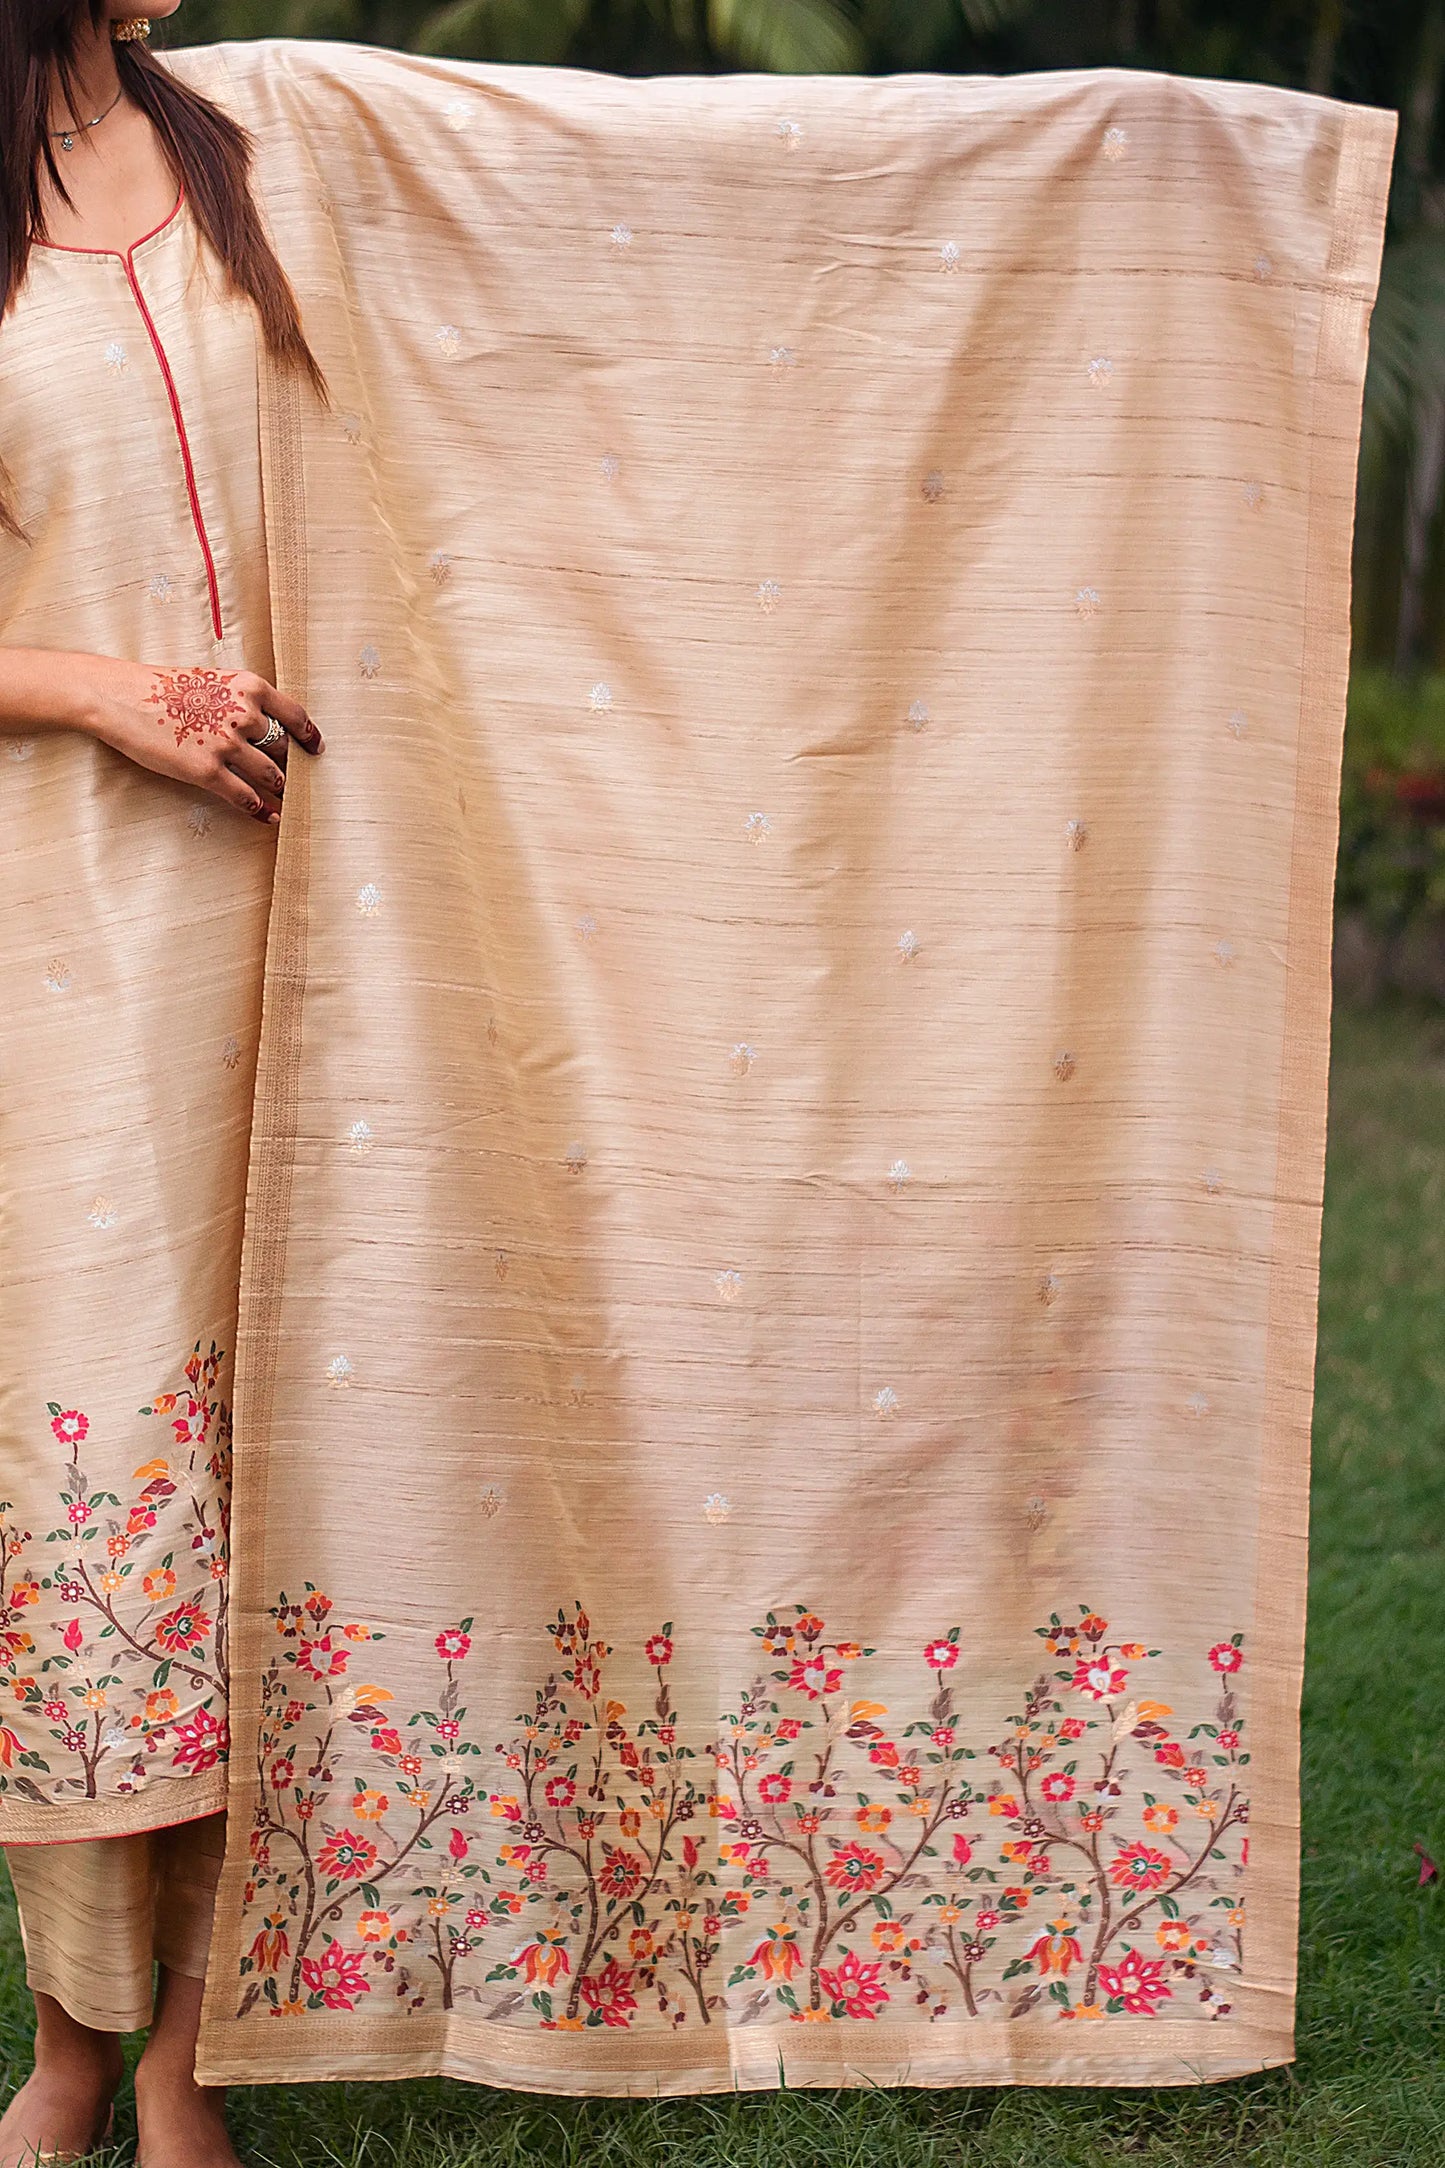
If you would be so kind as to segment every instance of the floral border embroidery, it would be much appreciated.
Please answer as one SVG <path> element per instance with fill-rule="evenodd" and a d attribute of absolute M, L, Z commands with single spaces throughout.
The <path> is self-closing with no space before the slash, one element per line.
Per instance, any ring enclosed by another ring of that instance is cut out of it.
<path fill-rule="evenodd" d="M 0 1683 L 19 1707 L 12 1723 L 0 1722 L 0 1792 L 40 1804 L 142 1791 L 160 1763 L 168 1774 L 201 1775 L 225 1759 L 229 1748 L 226 1603 L 230 1501 L 231 1421 L 228 1405 L 214 1392 L 224 1359 L 213 1340 L 205 1354 L 199 1341 L 184 1366 L 185 1384 L 138 1411 L 171 1419 L 172 1445 L 134 1470 L 128 1496 L 94 1484 L 81 1465 L 82 1448 L 94 1444 L 87 1414 L 49 1402 L 50 1431 L 67 1456 L 58 1495 L 62 1518 L 39 1539 L 62 1554 L 47 1564 L 32 1531 L 18 1524 L 10 1501 L 0 1502 Z"/>
<path fill-rule="evenodd" d="M 354 2012 L 380 1990 L 411 2012 L 472 1998 L 488 2016 L 559 2030 L 728 2022 L 1018 2017 L 1036 2009 L 1064 2019 L 1230 2013 L 1227 1978 L 1242 1962 L 1247 1841 L 1238 1635 L 1209 1649 L 1219 1694 L 1210 1714 L 1181 1735 L 1168 1704 L 1134 1695 L 1132 1669 L 1160 1652 L 1120 1640 L 1094 1611 L 1036 1629 L 1048 1656 L 1001 1741 L 977 1751 L 962 1743 L 955 1696 L 964 1647 L 957 1627 L 924 1646 L 917 1712 L 901 1723 L 853 1682 L 874 1649 L 834 1637 L 803 1605 L 754 1629 L 765 1661 L 706 1750 L 685 1744 L 669 1680 L 673 1628 L 663 1625 L 642 1651 L 655 1680 L 635 1717 L 604 1680 L 613 1653 L 579 1605 L 549 1628 L 556 1658 L 512 1737 L 489 1756 L 468 1727 L 461 1678 L 473 1646 L 471 1619 L 436 1633 L 437 1692 L 403 1719 L 388 1688 L 366 1676 L 380 1632 L 337 1616 L 332 1599 L 309 1583 L 300 1602 L 282 1596 L 271 1612 L 281 1646 L 266 1668 L 246 1909 L 261 1919 L 240 1960 L 240 2013 Z"/>

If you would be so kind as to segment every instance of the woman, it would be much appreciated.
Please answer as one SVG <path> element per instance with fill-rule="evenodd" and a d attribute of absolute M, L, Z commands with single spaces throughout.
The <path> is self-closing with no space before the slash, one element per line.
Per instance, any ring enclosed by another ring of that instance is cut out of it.
<path fill-rule="evenodd" d="M 315 755 L 322 739 L 299 702 L 274 685 L 256 415 L 256 341 L 325 389 L 250 194 L 248 140 L 235 122 L 157 65 L 122 0 L 9 0 L 0 18 L 0 155 L 4 161 L 0 437 L 0 727 L 27 788 L 65 793 L 75 849 L 49 891 L 26 890 L 15 938 L 54 947 L 36 983 L 51 1010 L 10 1021 L 16 1046 L 48 1045 L 43 1065 L 98 1064 L 140 1186 L 124 1209 L 97 1186 L 84 1221 L 109 1250 L 86 1263 L 46 1254 L 45 1220 L 67 1216 L 56 1195 L 6 1198 L 20 1222 L 34 1214 L 33 1280 L 7 1288 L 7 1333 L 39 1337 L 56 1382 L 47 1426 L 27 1407 L 7 1408 L 0 1454 L 6 1708 L 0 1719 L 0 1831 L 15 1888 L 36 2010 L 35 2069 L 0 2122 L 0 2163 L 84 2153 L 104 2137 L 121 2071 L 119 2034 L 151 2025 L 135 2081 L 140 2155 L 147 2168 L 234 2162 L 217 2092 L 193 2084 L 194 2051 L 224 1818 L 226 1407 L 266 910 L 290 741 Z M 96 1400 L 93 1343 L 66 1358 L 59 1285 L 71 1286 L 100 1343 L 117 1288 L 141 1277 L 160 1371 L 184 1332 L 182 1375 L 158 1375 L 148 1409 Z M 166 985 L 166 929 L 137 916 L 115 943 L 127 885 L 177 850 L 192 854 L 188 890 L 211 935 L 209 984 Z M 107 450 L 141 434 L 143 486 L 127 498 L 128 561 L 100 538 L 92 562 L 50 548 L 52 511 L 106 487 Z M 146 1026 L 160 1003 L 174 1007 L 173 1123 L 142 1148 L 127 1092 L 156 1085 Z M 93 968 L 103 922 L 105 957 L 125 956 L 126 986 Z M 38 1117 L 23 1077 L 6 1080 L 18 1121 Z"/>

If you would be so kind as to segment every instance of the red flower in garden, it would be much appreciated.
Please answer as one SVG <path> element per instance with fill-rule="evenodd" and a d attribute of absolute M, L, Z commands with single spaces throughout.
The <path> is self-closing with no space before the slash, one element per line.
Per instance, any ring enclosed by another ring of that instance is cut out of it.
<path fill-rule="evenodd" d="M 353 2010 L 357 1996 L 370 1991 L 370 1985 L 363 1975 L 364 1958 L 361 1954 L 347 1952 L 334 1938 L 318 1957 L 304 1959 L 302 1967 L 303 1982 L 311 1994 L 320 1996 L 325 2007 L 345 2011 Z"/>
<path fill-rule="evenodd" d="M 924 1649 L 924 1660 L 930 1667 L 940 1671 L 951 1668 L 958 1662 L 959 1649 L 956 1643 L 946 1638 L 942 1638 L 930 1642 Z"/>
<path fill-rule="evenodd" d="M 438 1655 L 448 1661 L 458 1661 L 465 1658 L 471 1646 L 471 1637 L 465 1632 L 459 1628 L 442 1631 L 435 1638 L 435 1645 Z"/>
<path fill-rule="evenodd" d="M 798 1737 L 802 1729 L 801 1720 L 793 1718 L 783 1718 L 776 1726 L 776 1737 L 780 1742 L 789 1743 Z"/>
<path fill-rule="evenodd" d="M 88 1433 L 89 1426 L 88 1417 L 78 1409 L 57 1413 L 52 1419 L 51 1426 L 53 1434 L 63 1444 L 74 1445 L 84 1440 Z"/>
<path fill-rule="evenodd" d="M 832 1858 L 825 1867 L 825 1877 L 834 1887 L 862 1892 L 874 1889 L 883 1878 L 887 1865 L 882 1855 L 853 1841 L 845 1846 L 836 1848 Z"/>
<path fill-rule="evenodd" d="M 1173 1741 L 1166 1741 L 1155 1750 L 1155 1760 L 1163 1766 L 1181 1768 L 1186 1765 L 1187 1757 L 1182 1747 Z"/>
<path fill-rule="evenodd" d="M 830 1666 L 821 1652 L 794 1659 L 786 1681 L 788 1687 L 814 1700 L 841 1690 L 843 1676 L 841 1668 Z"/>
<path fill-rule="evenodd" d="M 1100 1701 L 1120 1695 L 1125 1691 L 1128 1681 L 1128 1669 L 1115 1663 L 1105 1652 L 1097 1657 L 1080 1659 L 1076 1664 L 1071 1684 L 1075 1690 Z"/>
<path fill-rule="evenodd" d="M 317 1865 L 324 1874 L 333 1875 L 344 1881 L 357 1881 L 365 1878 L 378 1859 L 377 1847 L 369 1840 L 348 1830 L 327 1840 L 317 1857 Z"/>
<path fill-rule="evenodd" d="M 848 1950 L 834 1969 L 820 1969 L 819 1977 L 824 1993 L 832 2003 L 841 2005 L 849 2018 L 875 2018 L 879 2006 L 889 2000 L 889 1994 L 881 1979 L 882 1963 L 860 1961 L 856 1953 Z"/>
<path fill-rule="evenodd" d="M 297 1658 L 297 1668 L 318 1681 L 341 1676 L 346 1670 L 350 1654 L 349 1650 L 335 1645 L 329 1633 L 312 1640 L 303 1639 Z"/>
<path fill-rule="evenodd" d="M 549 1779 L 545 1786 L 544 1795 L 547 1804 L 556 1809 L 564 1808 L 570 1804 L 575 1795 L 575 1783 L 569 1778 L 559 1776 Z"/>
<path fill-rule="evenodd" d="M 395 1728 L 387 1726 L 378 1726 L 371 1731 L 370 1742 L 373 1749 L 390 1754 L 397 1755 L 403 1751 L 403 1741 Z"/>
<path fill-rule="evenodd" d="M 1217 1743 L 1222 1749 L 1231 1751 L 1237 1749 L 1240 1743 L 1240 1733 L 1236 1730 L 1229 1729 L 1219 1731 Z"/>
<path fill-rule="evenodd" d="M 1143 1893 L 1157 1888 L 1167 1881 L 1172 1870 L 1168 1856 L 1141 1841 L 1137 1841 L 1117 1853 L 1109 1868 L 1110 1877 L 1119 1886 L 1136 1893 Z"/>
<path fill-rule="evenodd" d="M 619 1899 L 630 1897 L 640 1884 L 644 1871 L 644 1863 L 633 1853 L 604 1843 L 604 1865 L 598 1877 L 599 1886 L 607 1896 Z"/>
<path fill-rule="evenodd" d="M 779 1773 L 769 1773 L 760 1780 L 758 1788 L 760 1797 L 765 1803 L 778 1804 L 786 1802 L 790 1797 L 792 1789 L 792 1782 L 790 1778 Z"/>
<path fill-rule="evenodd" d="M 281 1790 L 290 1784 L 294 1775 L 294 1761 L 289 1755 L 277 1757 L 272 1763 L 270 1770 L 270 1781 L 274 1789 Z"/>
<path fill-rule="evenodd" d="M 577 1691 L 584 1699 L 595 1700 L 600 1690 L 600 1672 L 596 1663 L 590 1659 L 581 1659 L 576 1664 L 573 1676 Z"/>
<path fill-rule="evenodd" d="M 1146 1960 L 1130 1948 L 1116 1965 L 1101 1965 L 1098 1974 L 1099 1982 L 1109 2000 L 1121 1999 L 1125 2009 L 1133 2014 L 1150 2014 L 1155 2004 L 1171 1996 L 1172 1991 L 1165 1981 L 1163 1960 Z"/>
<path fill-rule="evenodd" d="M 990 1933 L 1000 1925 L 1002 1916 L 996 1909 L 986 1908 L 978 1912 L 975 1923 L 977 1932 L 981 1934 Z"/>
<path fill-rule="evenodd" d="M 1059 1734 L 1062 1738 L 1073 1741 L 1083 1737 L 1088 1727 L 1084 1720 L 1076 1718 L 1068 1718 L 1059 1727 Z"/>
<path fill-rule="evenodd" d="M 223 1719 L 219 1720 L 207 1710 L 199 1709 L 190 1724 L 176 1723 L 172 1728 L 180 1743 L 172 1759 L 176 1764 L 200 1773 L 210 1769 L 227 1753 L 229 1745 L 228 1723 Z"/>
<path fill-rule="evenodd" d="M 953 1843 L 953 1858 L 959 1865 L 967 1865 L 972 1856 L 972 1847 L 969 1839 L 960 1833 L 954 1836 Z"/>
<path fill-rule="evenodd" d="M 1242 1668 L 1243 1658 L 1242 1650 L 1232 1642 L 1219 1643 L 1209 1651 L 1209 1662 L 1219 1674 L 1230 1674 L 1238 1672 Z"/>
<path fill-rule="evenodd" d="M 1040 1787 L 1043 1797 L 1051 1802 L 1058 1803 L 1066 1801 L 1071 1798 L 1076 1788 L 1074 1778 L 1061 1770 L 1051 1773 L 1043 1779 Z"/>
<path fill-rule="evenodd" d="M 193 1601 L 184 1601 L 162 1617 L 156 1624 L 155 1638 L 160 1647 L 170 1653 L 182 1653 L 191 1649 L 204 1639 L 210 1629 L 210 1618 L 201 1606 Z"/>
<path fill-rule="evenodd" d="M 666 1665 L 673 1655 L 673 1642 L 667 1635 L 659 1633 L 650 1637 L 645 1646 L 645 1652 L 649 1662 L 659 1668 Z"/>
<path fill-rule="evenodd" d="M 1036 1962 L 1042 1975 L 1053 1973 L 1064 1975 L 1081 1959 L 1082 1952 L 1071 1922 L 1062 1917 L 1050 1923 L 1050 1930 L 1039 1937 L 1026 1953 L 1027 1957 Z"/>
<path fill-rule="evenodd" d="M 609 1958 L 599 1974 L 584 1976 L 580 1982 L 580 1993 L 591 2009 L 601 2014 L 604 2024 L 611 2027 L 627 2027 L 637 2007 L 636 1997 L 631 1993 L 632 1972 L 619 1967 L 615 1958 Z"/>
<path fill-rule="evenodd" d="M 68 1517 L 72 1525 L 81 1526 L 88 1522 L 92 1516 L 92 1509 L 89 1504 L 83 1501 L 76 1501 L 70 1504 L 68 1511 Z"/>

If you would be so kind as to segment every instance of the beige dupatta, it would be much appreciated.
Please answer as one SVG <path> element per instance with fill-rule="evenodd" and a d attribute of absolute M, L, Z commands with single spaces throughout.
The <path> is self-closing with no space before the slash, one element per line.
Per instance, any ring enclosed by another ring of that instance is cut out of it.
<path fill-rule="evenodd" d="M 1008 79 L 616 80 L 276 42 L 178 56 L 257 130 L 268 213 L 337 399 L 329 415 L 271 384 L 267 452 L 278 667 L 327 733 L 325 763 L 295 770 L 280 846 L 255 1118 L 237 1391 L 234 1814 L 200 2071 L 243 2082 L 431 2073 L 581 2094 L 866 2083 L 1193 2082 L 1291 2056 L 1306 1484 L 1327 1039 L 1329 913 L 1356 431 L 1394 116 L 1269 89 L 1109 70 Z"/>

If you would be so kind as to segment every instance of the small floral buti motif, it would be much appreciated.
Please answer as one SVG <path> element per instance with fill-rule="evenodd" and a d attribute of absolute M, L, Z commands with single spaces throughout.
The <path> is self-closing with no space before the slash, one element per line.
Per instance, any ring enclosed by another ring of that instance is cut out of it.
<path fill-rule="evenodd" d="M 1264 504 L 1265 492 L 1263 486 L 1258 480 L 1250 479 L 1241 484 L 1241 495 L 1246 506 L 1252 510 L 1258 509 Z"/>
<path fill-rule="evenodd" d="M 446 551 L 439 549 L 432 552 L 428 560 L 428 569 L 434 584 L 439 587 L 445 587 L 451 580 L 453 568 L 453 560 Z"/>
<path fill-rule="evenodd" d="M 796 366 L 797 358 L 795 350 L 785 345 L 774 345 L 769 352 L 769 364 L 775 374 L 781 375 L 785 374 Z"/>
<path fill-rule="evenodd" d="M 22 738 L 13 740 L 9 748 L 9 757 L 19 764 L 34 758 L 35 744 L 33 740 Z"/>
<path fill-rule="evenodd" d="M 458 98 L 450 101 L 442 110 L 442 117 L 445 125 L 451 132 L 460 132 L 468 126 L 472 112 L 472 107 L 469 101 Z"/>
<path fill-rule="evenodd" d="M 909 706 L 906 718 L 911 729 L 917 732 L 925 728 L 931 719 L 928 706 L 921 700 L 914 700 Z"/>
<path fill-rule="evenodd" d="M 382 658 L 379 650 L 373 643 L 367 643 L 361 649 L 358 655 L 358 671 L 364 679 L 373 680 L 379 676 L 382 668 Z"/>
<path fill-rule="evenodd" d="M 588 1163 L 588 1154 L 584 1144 L 574 1140 L 565 1150 L 563 1163 L 569 1174 L 578 1175 L 584 1171 Z"/>
<path fill-rule="evenodd" d="M 361 1158 L 369 1156 L 374 1146 L 374 1134 L 371 1124 L 364 1119 L 357 1119 L 352 1122 L 347 1131 L 347 1144 L 352 1157 Z"/>
<path fill-rule="evenodd" d="M 1059 1276 L 1051 1270 L 1041 1275 L 1037 1284 L 1038 1301 L 1045 1307 L 1052 1307 L 1058 1298 L 1061 1286 Z"/>
<path fill-rule="evenodd" d="M 764 842 L 772 830 L 772 822 L 767 813 L 761 810 L 754 810 L 747 815 L 743 824 L 745 836 L 755 845 Z"/>
<path fill-rule="evenodd" d="M 1070 851 L 1077 852 L 1083 849 L 1088 839 L 1088 827 L 1082 819 L 1072 818 L 1065 823 L 1065 838 Z"/>
<path fill-rule="evenodd" d="M 447 359 L 455 358 L 460 354 L 462 342 L 460 329 L 452 324 L 445 324 L 437 328 L 435 335 L 435 343 L 440 353 Z"/>
<path fill-rule="evenodd" d="M 613 704 L 613 694 L 610 685 L 604 681 L 598 681 L 591 686 L 588 698 L 589 710 L 594 713 L 601 713 L 609 711 Z"/>
<path fill-rule="evenodd" d="M 899 1195 L 911 1180 L 911 1169 L 906 1159 L 899 1157 L 894 1160 L 888 1170 L 887 1178 L 888 1186 Z"/>
<path fill-rule="evenodd" d="M 1114 366 L 1112 359 L 1106 356 L 1097 356 L 1090 359 L 1088 366 L 1088 374 L 1090 385 L 1098 389 L 1107 386 L 1113 378 Z"/>
<path fill-rule="evenodd" d="M 720 1492 L 710 1493 L 704 1500 L 702 1509 L 704 1518 L 710 1525 L 722 1525 L 731 1519 L 733 1510 L 730 1500 Z"/>
<path fill-rule="evenodd" d="M 778 137 L 782 139 L 789 150 L 796 149 L 802 138 L 803 131 L 799 122 L 789 116 L 777 119 L 775 131 Z"/>
<path fill-rule="evenodd" d="M 505 1502 L 503 1493 L 494 1486 L 488 1485 L 478 1493 L 478 1507 L 484 1519 L 490 1520 L 496 1517 L 501 1511 Z"/>
<path fill-rule="evenodd" d="M 1081 617 L 1089 618 L 1097 615 L 1101 605 L 1100 590 L 1091 586 L 1076 589 L 1074 597 L 1074 606 L 1077 614 Z"/>
<path fill-rule="evenodd" d="M 599 465 L 603 478 L 608 481 L 615 480 L 620 470 L 620 460 L 615 453 L 608 452 L 600 456 Z"/>
<path fill-rule="evenodd" d="M 116 340 L 108 343 L 104 351 L 104 360 L 106 368 L 113 374 L 118 375 L 124 374 L 128 367 L 128 358 L 125 346 L 122 342 Z"/>
<path fill-rule="evenodd" d="M 1266 252 L 1262 251 L 1257 254 L 1252 267 L 1255 280 L 1260 283 L 1265 283 L 1272 277 L 1274 268 L 1272 260 Z"/>
<path fill-rule="evenodd" d="M 226 1068 L 232 1070 L 239 1066 L 242 1052 L 241 1042 L 238 1036 L 233 1033 L 226 1036 L 221 1045 L 221 1061 Z"/>
<path fill-rule="evenodd" d="M 1209 1412 L 1210 1404 L 1206 1396 L 1198 1390 L 1190 1394 L 1185 1404 L 1188 1412 L 1194 1419 L 1201 1419 Z"/>
<path fill-rule="evenodd" d="M 1123 1637 L 1089 1607 L 1035 1629 L 1045 1658 L 992 1742 L 969 1744 L 957 1696 L 971 1657 L 957 1625 L 925 1641 L 912 1660 L 919 1681 L 896 1710 L 868 1690 L 873 1646 L 839 1635 L 802 1603 L 753 1627 L 759 1654 L 730 1709 L 690 1713 L 670 1684 L 677 1643 L 669 1621 L 621 1663 L 579 1604 L 555 1615 L 543 1680 L 502 1741 L 469 1717 L 465 1680 L 476 1659 L 472 1617 L 430 1636 L 434 1680 L 413 1709 L 385 1685 L 384 1635 L 310 1584 L 271 1606 L 276 1648 L 264 1671 L 247 1915 L 239 1965 L 240 2011 L 331 2021 L 381 1995 L 399 2016 L 454 2008 L 519 2029 L 672 2031 L 728 2019 L 821 2022 L 1227 2018 L 1242 1959 L 1248 1811 L 1239 1635 L 1208 1649 L 1209 1700 L 1192 1724 L 1135 1679 L 1161 1652 Z M 710 1523 L 732 1511 L 717 1492 L 702 1507 Z"/>
<path fill-rule="evenodd" d="M 735 1303 L 741 1293 L 743 1285 L 743 1274 L 734 1268 L 727 1268 L 719 1271 L 714 1277 L 714 1285 L 719 1300 L 725 1304 Z"/>
<path fill-rule="evenodd" d="M 19 1526 L 9 1503 L 0 1502 L 0 1681 L 15 1704 L 12 1721 L 0 1721 L 0 1792 L 44 1804 L 142 1791 L 153 1776 L 201 1775 L 225 1760 L 228 1749 L 226 1631 L 231 1428 L 229 1410 L 216 1391 L 223 1358 L 213 1341 L 205 1353 L 199 1341 L 184 1366 L 182 1383 L 138 1412 L 170 1421 L 171 1440 L 136 1468 L 124 1496 L 86 1475 L 84 1462 L 100 1444 L 86 1411 L 48 1402 L 49 1424 L 59 1459 L 58 1523 L 42 1534 Z M 62 1618 L 37 1623 L 58 1601 Z"/>
<path fill-rule="evenodd" d="M 749 1042 L 737 1042 L 730 1051 L 728 1058 L 730 1067 L 735 1075 L 744 1076 L 750 1072 L 757 1058 L 757 1048 Z"/>
<path fill-rule="evenodd" d="M 1204 1170 L 1201 1177 L 1203 1187 L 1208 1195 L 1218 1195 L 1222 1193 L 1224 1185 L 1222 1172 L 1216 1167 L 1211 1166 Z"/>
<path fill-rule="evenodd" d="M 1234 962 L 1236 953 L 1234 946 L 1226 939 L 1220 939 L 1214 945 L 1212 952 L 1217 963 L 1223 968 L 1227 968 Z"/>
<path fill-rule="evenodd" d="M 1234 709 L 1227 718 L 1227 727 L 1231 736 L 1238 740 L 1242 739 L 1248 734 L 1248 723 L 1245 713 L 1239 709 Z"/>
<path fill-rule="evenodd" d="M 109 1230 L 118 1224 L 120 1214 L 110 1198 L 104 1195 L 98 1195 L 94 1200 L 86 1216 L 92 1226 L 101 1230 Z"/>
<path fill-rule="evenodd" d="M 886 1421 L 896 1415 L 901 1404 L 898 1394 L 891 1385 L 885 1385 L 876 1391 L 872 1398 L 872 1405 L 875 1415 Z"/>
<path fill-rule="evenodd" d="M 939 249 L 940 268 L 945 272 L 952 272 L 956 270 L 961 260 L 961 249 L 957 240 L 949 239 L 942 243 Z"/>
<path fill-rule="evenodd" d="M 187 824 L 192 834 L 198 837 L 208 836 L 213 830 L 214 820 L 210 806 L 198 803 L 191 806 L 187 815 Z"/>
<path fill-rule="evenodd" d="M 915 931 L 908 929 L 899 935 L 896 945 L 896 949 L 901 961 L 908 963 L 914 960 L 921 950 L 921 940 Z"/>
<path fill-rule="evenodd" d="M 770 614 L 776 609 L 781 597 L 780 583 L 774 579 L 768 578 L 760 582 L 756 590 L 756 596 L 760 609 L 766 614 Z"/>
<path fill-rule="evenodd" d="M 941 470 L 933 469 L 924 475 L 920 484 L 920 492 L 926 502 L 931 504 L 941 501 L 946 492 L 945 478 Z"/>
<path fill-rule="evenodd" d="M 169 575 L 162 572 L 152 576 L 148 583 L 148 593 L 151 599 L 164 605 L 173 602 L 175 594 L 174 583 Z"/>
<path fill-rule="evenodd" d="M 325 1373 L 328 1384 L 337 1387 L 349 1387 L 354 1374 L 353 1365 L 348 1357 L 343 1354 L 332 1358 L 328 1365 Z"/>
<path fill-rule="evenodd" d="M 1123 159 L 1127 152 L 1129 144 L 1128 132 L 1123 126 L 1111 125 L 1104 130 L 1101 147 L 1103 157 L 1110 162 L 1117 162 Z"/>
<path fill-rule="evenodd" d="M 375 883 L 367 882 L 357 891 L 356 906 L 359 914 L 365 916 L 374 916 L 380 911 L 383 900 L 382 892 Z"/>
<path fill-rule="evenodd" d="M 49 960 L 44 975 L 44 983 L 48 991 L 59 993 L 67 991 L 72 983 L 72 975 L 67 961 L 59 956 Z"/>
<path fill-rule="evenodd" d="M 1055 1078 L 1061 1082 L 1066 1082 L 1072 1079 L 1077 1070 L 1077 1056 L 1069 1049 L 1060 1049 L 1054 1056 L 1052 1065 Z"/>
<path fill-rule="evenodd" d="M 363 426 L 361 417 L 353 412 L 342 415 L 340 424 L 345 440 L 352 445 L 359 445 L 363 438 Z"/>
<path fill-rule="evenodd" d="M 632 247 L 633 232 L 630 226 L 623 221 L 613 224 L 610 235 L 611 244 L 619 253 Z"/>

